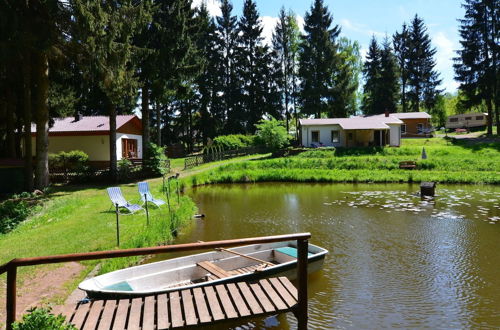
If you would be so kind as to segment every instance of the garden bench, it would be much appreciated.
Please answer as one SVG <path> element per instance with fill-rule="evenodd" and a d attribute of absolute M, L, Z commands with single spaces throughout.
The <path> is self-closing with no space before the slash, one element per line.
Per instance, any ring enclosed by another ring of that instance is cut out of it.
<path fill-rule="evenodd" d="M 414 161 L 401 161 L 399 164 L 399 168 L 402 169 L 415 169 L 417 167 L 417 163 Z"/>

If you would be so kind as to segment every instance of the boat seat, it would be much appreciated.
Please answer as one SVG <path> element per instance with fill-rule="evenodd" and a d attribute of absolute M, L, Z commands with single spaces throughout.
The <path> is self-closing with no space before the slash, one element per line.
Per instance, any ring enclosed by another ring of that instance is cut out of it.
<path fill-rule="evenodd" d="M 215 276 L 219 278 L 223 278 L 232 276 L 229 272 L 221 268 L 213 263 L 209 261 L 203 261 L 196 264 L 206 270 Z"/>

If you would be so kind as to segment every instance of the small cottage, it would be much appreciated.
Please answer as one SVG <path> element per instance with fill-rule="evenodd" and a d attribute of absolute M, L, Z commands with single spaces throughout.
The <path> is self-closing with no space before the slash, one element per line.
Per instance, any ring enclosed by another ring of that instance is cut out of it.
<path fill-rule="evenodd" d="M 402 121 L 401 130 L 401 137 L 428 137 L 432 132 L 431 116 L 425 112 L 407 112 L 405 113 L 390 113 L 389 116 L 396 118 Z M 382 114 L 380 115 L 369 116 L 371 117 L 382 117 L 386 115 Z"/>
<path fill-rule="evenodd" d="M 109 137 L 110 129 L 108 116 L 84 116 L 78 115 L 74 117 L 58 118 L 54 119 L 54 124 L 49 129 L 49 153 L 57 153 L 63 151 L 80 150 L 88 154 L 90 162 L 96 166 L 105 167 L 109 165 L 110 157 L 110 148 Z M 142 121 L 135 115 L 119 115 L 117 118 L 117 133 L 116 140 L 118 160 L 125 158 L 132 159 L 142 159 Z M 35 145 L 36 129 L 33 125 L 32 130 L 32 138 L 33 154 L 35 154 Z"/>

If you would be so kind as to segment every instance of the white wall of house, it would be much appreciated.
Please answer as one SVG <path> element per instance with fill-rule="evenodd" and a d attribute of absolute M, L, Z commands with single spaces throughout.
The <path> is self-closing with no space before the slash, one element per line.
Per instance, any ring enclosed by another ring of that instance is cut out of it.
<path fill-rule="evenodd" d="M 310 147 L 313 142 L 312 137 L 312 132 L 316 131 L 319 132 L 319 140 L 324 146 L 329 147 L 334 147 L 345 146 L 345 135 L 340 125 L 318 125 L 316 126 L 302 126 L 301 129 L 302 141 L 302 145 L 306 147 Z M 332 142 L 332 131 L 337 131 L 339 136 L 338 142 Z"/>
<path fill-rule="evenodd" d="M 63 151 L 67 152 L 74 150 L 80 150 L 88 154 L 90 161 L 109 161 L 109 135 L 93 135 L 91 136 L 49 136 L 49 144 L 48 148 L 49 154 L 57 153 Z M 36 138 L 32 136 L 32 152 L 34 156 L 36 153 Z"/>
<path fill-rule="evenodd" d="M 390 125 L 389 123 L 390 129 L 390 135 L 389 142 L 390 146 L 396 147 L 400 146 L 401 136 L 401 125 Z"/>
<path fill-rule="evenodd" d="M 142 136 L 140 135 L 131 134 L 117 133 L 117 159 L 120 160 L 123 158 L 122 155 L 122 139 L 133 139 L 137 140 L 137 158 L 143 159 L 142 158 Z"/>

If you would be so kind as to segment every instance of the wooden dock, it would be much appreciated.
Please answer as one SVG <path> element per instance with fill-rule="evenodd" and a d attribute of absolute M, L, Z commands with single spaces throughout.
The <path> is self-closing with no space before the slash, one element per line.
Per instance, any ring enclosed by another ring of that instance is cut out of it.
<path fill-rule="evenodd" d="M 202 287 L 175 291 L 167 293 L 136 298 L 115 300 L 95 300 L 85 303 L 78 303 L 67 318 L 76 328 L 85 330 L 126 329 L 171 329 L 193 326 L 200 326 L 230 320 L 294 311 L 298 302 L 297 288 L 285 277 L 279 277 L 250 282 L 241 282 Z"/>
<path fill-rule="evenodd" d="M 171 245 L 143 248 L 105 251 L 27 258 L 16 258 L 5 264 L 0 266 L 0 274 L 7 273 L 6 316 L 6 329 L 11 330 L 16 314 L 17 268 L 37 265 L 77 261 L 124 257 L 230 247 L 252 244 L 267 243 L 295 240 L 297 244 L 297 288 L 285 277 L 265 279 L 253 282 L 242 282 L 205 286 L 201 288 L 185 289 L 180 288 L 167 294 L 159 294 L 137 298 L 114 300 L 94 300 L 85 304 L 80 303 L 70 309 L 66 319 L 80 329 L 165 329 L 200 326 L 223 321 L 293 311 L 298 321 L 298 329 L 307 329 L 307 291 L 308 241 L 311 236 L 309 232 L 284 235 Z M 209 268 L 211 273 L 217 278 L 227 277 L 226 271 L 218 269 L 213 264 L 203 263 L 203 267 Z"/>

